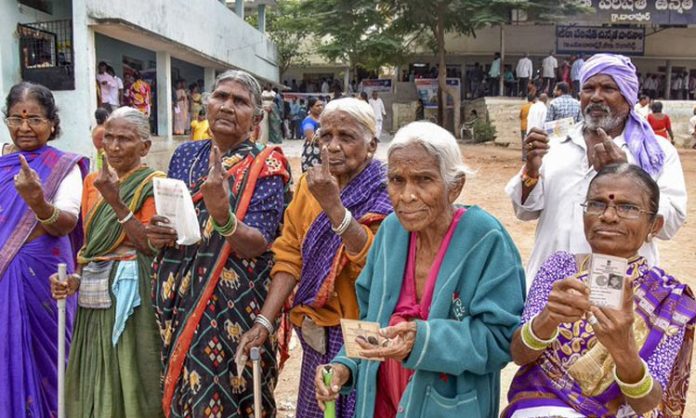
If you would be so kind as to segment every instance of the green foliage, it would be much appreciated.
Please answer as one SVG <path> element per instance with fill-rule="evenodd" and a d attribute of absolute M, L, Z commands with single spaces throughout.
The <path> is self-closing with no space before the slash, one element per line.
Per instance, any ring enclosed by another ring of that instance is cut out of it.
<path fill-rule="evenodd" d="M 312 23 L 311 19 L 306 16 L 303 7 L 303 2 L 298 0 L 278 0 L 277 6 L 266 9 L 266 33 L 276 46 L 278 55 L 278 66 L 281 79 L 290 66 L 297 65 L 307 65 L 309 56 L 314 52 L 306 41 L 306 37 L 310 34 L 309 27 Z M 252 26 L 257 26 L 258 16 L 254 14 L 245 16 L 245 20 Z"/>
<path fill-rule="evenodd" d="M 474 138 L 474 142 L 481 143 L 485 142 L 492 141 L 496 138 L 497 132 L 495 127 L 490 121 L 483 119 L 477 119 L 473 124 Z"/>

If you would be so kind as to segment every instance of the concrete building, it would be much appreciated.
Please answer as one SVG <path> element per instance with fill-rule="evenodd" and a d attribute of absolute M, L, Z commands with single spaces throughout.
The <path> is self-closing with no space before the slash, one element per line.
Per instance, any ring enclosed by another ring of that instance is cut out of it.
<path fill-rule="evenodd" d="M 172 136 L 172 83 L 181 77 L 189 83 L 203 80 L 208 91 L 217 73 L 230 68 L 243 69 L 253 74 L 262 82 L 277 82 L 278 74 L 275 46 L 263 32 L 245 22 L 227 2 L 219 0 L 197 0 L 193 3 L 186 0 L 121 0 L 115 1 L 93 0 L 1 0 L 0 5 L 0 94 L 4 98 L 12 85 L 23 80 L 43 83 L 53 90 L 60 110 L 63 133 L 54 146 L 93 157 L 90 132 L 97 103 L 96 65 L 100 61 L 106 61 L 114 68 L 117 75 L 122 78 L 126 68 L 136 69 L 148 77 L 153 85 L 153 117 L 155 132 L 166 140 Z M 0 142 L 8 142 L 7 132 L 0 129 Z M 242 7 L 244 0 L 236 0 Z"/>

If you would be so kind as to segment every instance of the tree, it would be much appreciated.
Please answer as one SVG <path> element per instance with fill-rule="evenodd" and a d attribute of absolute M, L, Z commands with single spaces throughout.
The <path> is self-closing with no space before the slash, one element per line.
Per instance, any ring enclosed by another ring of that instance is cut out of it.
<path fill-rule="evenodd" d="M 309 33 L 307 29 L 312 24 L 312 20 L 304 13 L 301 0 L 279 0 L 276 7 L 267 9 L 266 16 L 266 32 L 277 48 L 278 64 L 280 80 L 283 81 L 283 76 L 290 66 L 307 64 L 309 56 L 314 52 L 306 39 Z M 245 20 L 253 26 L 257 25 L 258 15 L 248 15 Z"/>
<path fill-rule="evenodd" d="M 390 24 L 390 17 L 387 9 L 380 9 L 378 0 L 305 0 L 302 6 L 307 16 L 311 16 L 311 24 L 306 27 L 316 36 L 317 52 L 329 60 L 334 62 L 338 61 L 346 63 L 354 77 L 357 68 L 362 67 L 368 70 L 377 70 L 384 65 L 398 65 L 405 60 L 407 43 L 403 41 L 403 34 L 396 34 Z"/>
<path fill-rule="evenodd" d="M 443 110 L 447 92 L 446 79 L 446 63 L 445 32 L 455 32 L 467 36 L 475 36 L 477 30 L 490 25 L 501 25 L 509 21 L 510 12 L 515 9 L 525 10 L 541 19 L 545 20 L 587 10 L 576 0 L 378 0 L 380 9 L 392 16 L 391 29 L 394 33 L 422 35 L 428 37 L 436 55 L 439 69 L 438 74 L 438 123 L 442 126 L 447 126 L 446 114 Z"/>

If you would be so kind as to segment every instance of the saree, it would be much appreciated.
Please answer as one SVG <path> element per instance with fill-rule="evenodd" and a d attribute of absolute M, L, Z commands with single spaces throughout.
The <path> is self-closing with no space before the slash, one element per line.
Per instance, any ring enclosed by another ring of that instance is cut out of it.
<path fill-rule="evenodd" d="M 153 308 L 149 302 L 152 257 L 135 250 L 124 248 L 127 236 L 112 207 L 99 197 L 91 207 L 85 207 L 85 243 L 78 255 L 78 263 L 84 265 L 94 262 L 111 262 L 108 273 L 109 295 L 112 302 L 108 309 L 90 309 L 82 305 L 78 307 L 74 328 L 72 348 L 66 373 L 66 415 L 72 418 L 146 418 L 162 416 L 161 407 L 159 354 L 161 346 Z M 137 217 L 139 221 L 146 223 L 153 214 L 152 208 L 146 216 L 142 213 L 146 202 L 153 200 L 152 178 L 165 176 L 161 173 L 143 166 L 121 179 L 119 192 L 121 199 Z M 132 303 L 130 314 L 126 316 L 125 324 L 118 335 L 117 344 L 113 343 L 114 324 L 119 316 L 117 308 L 127 297 L 122 293 L 116 294 L 113 290 L 122 263 L 137 262 L 137 273 L 131 282 L 121 284 L 122 290 L 130 286 L 132 296 L 142 302 L 137 305 Z M 90 205 L 89 199 L 83 198 L 83 206 Z"/>
<path fill-rule="evenodd" d="M 151 88 L 149 84 L 140 78 L 132 84 L 129 89 L 130 95 L 130 106 L 135 108 L 144 114 L 149 117 L 151 109 Z"/>
<path fill-rule="evenodd" d="M 515 412 L 541 407 L 570 408 L 585 416 L 631 416 L 632 410 L 625 402 L 618 386 L 613 379 L 612 371 L 614 364 L 606 349 L 598 341 L 590 325 L 584 319 L 572 324 L 561 324 L 559 338 L 534 362 L 521 367 L 514 378 L 508 396 L 509 404 L 501 416 L 506 417 L 513 416 Z M 682 416 L 688 387 L 696 310 L 696 302 L 690 289 L 657 267 L 650 268 L 644 258 L 638 257 L 629 261 L 627 277 L 633 279 L 635 316 L 633 330 L 640 356 L 648 365 L 648 369 L 663 390 L 662 402 L 644 417 Z M 587 280 L 587 271 L 580 268 L 569 253 L 558 253 L 549 259 L 535 279 L 535 283 L 548 272 L 560 279 L 573 275 L 582 281 Z M 534 284 L 527 301 L 535 301 Z M 548 270 L 553 263 L 569 267 Z"/>
<path fill-rule="evenodd" d="M 13 179 L 20 169 L 18 153 L 0 156 L 0 265 L 0 352 L 0 416 L 15 417 L 51 417 L 57 415 L 57 305 L 51 296 L 49 276 L 57 271 L 57 263 L 67 263 L 69 273 L 74 271 L 74 255 L 81 242 L 81 228 L 80 223 L 69 236 L 55 237 L 47 234 L 28 242 L 27 239 L 38 223 L 33 213 L 16 191 Z M 51 202 L 61 182 L 77 163 L 84 177 L 88 170 L 89 162 L 84 157 L 60 151 L 50 146 L 45 146 L 34 151 L 21 153 L 40 177 L 46 199 Z M 66 306 L 66 353 L 70 346 L 73 320 L 76 308 L 75 301 L 67 301 Z"/>
<path fill-rule="evenodd" d="M 302 268 L 298 285 L 292 304 L 292 309 L 302 306 L 319 309 L 326 305 L 330 298 L 334 295 L 336 279 L 349 264 L 345 247 L 340 236 L 332 231 L 330 220 L 323 211 L 312 223 L 304 237 L 301 248 Z M 391 203 L 386 192 L 386 170 L 380 161 L 373 161 L 342 190 L 340 195 L 342 203 L 362 225 L 369 225 L 380 222 L 393 211 Z M 308 344 L 300 327 L 295 328 L 303 348 L 303 358 L 301 376 L 300 393 L 298 397 L 297 414 L 303 417 L 324 417 L 319 408 L 313 395 L 315 370 L 318 365 L 329 363 L 339 351 L 343 344 L 342 334 L 339 326 L 326 327 L 326 353 L 319 353 Z M 346 396 L 342 395 L 337 402 L 337 416 L 346 418 L 354 416 L 354 394 Z"/>
<path fill-rule="evenodd" d="M 166 417 L 232 417 L 253 416 L 254 399 L 251 369 L 247 367 L 239 374 L 234 363 L 234 356 L 242 334 L 251 328 L 264 303 L 270 283 L 269 275 L 272 264 L 272 254 L 268 250 L 255 259 L 244 259 L 234 253 L 226 239 L 213 230 L 208 212 L 200 190 L 206 178 L 202 177 L 190 186 L 203 238 L 198 244 L 168 248 L 162 251 L 156 261 L 152 296 L 163 344 L 162 359 L 164 367 L 162 407 Z M 286 186 L 289 181 L 288 163 L 278 148 L 259 148 L 248 140 L 223 156 L 223 165 L 229 175 L 231 208 L 240 221 L 244 220 L 257 189 L 257 181 L 275 176 L 280 177 Z M 271 336 L 264 345 L 261 358 L 263 416 L 275 417 L 276 409 L 273 392 L 277 379 L 276 340 Z"/>

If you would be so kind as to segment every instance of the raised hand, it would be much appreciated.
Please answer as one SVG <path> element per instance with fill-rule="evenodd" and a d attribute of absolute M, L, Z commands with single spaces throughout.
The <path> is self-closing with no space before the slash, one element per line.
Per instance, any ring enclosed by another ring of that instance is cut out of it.
<path fill-rule="evenodd" d="M 113 206 L 121 202 L 119 192 L 119 181 L 117 176 L 110 168 L 106 158 L 104 158 L 101 170 L 94 181 L 95 188 L 99 191 L 105 202 Z"/>
<path fill-rule="evenodd" d="M 309 190 L 325 212 L 328 212 L 336 206 L 341 204 L 340 197 L 340 189 L 337 179 L 330 173 L 329 156 L 328 148 L 322 145 L 321 154 L 321 164 L 311 167 L 307 173 L 307 182 Z"/>
<path fill-rule="evenodd" d="M 591 162 L 595 170 L 599 171 L 607 165 L 618 163 L 626 163 L 627 159 L 626 154 L 617 146 L 609 135 L 602 129 L 599 128 L 596 131 L 602 142 L 594 145 L 592 151 Z"/>
<path fill-rule="evenodd" d="M 589 290 L 587 286 L 575 278 L 571 277 L 555 282 L 549 296 L 546 306 L 533 325 L 541 327 L 545 324 L 547 324 L 554 329 L 562 323 L 572 323 L 581 319 L 590 308 L 589 299 Z"/>
<path fill-rule="evenodd" d="M 533 177 L 538 177 L 539 170 L 542 164 L 543 156 L 547 154 L 549 150 L 549 142 L 548 135 L 543 130 L 536 128 L 532 128 L 528 135 L 526 137 L 523 146 L 527 149 L 526 172 L 527 174 Z"/>
<path fill-rule="evenodd" d="M 25 158 L 22 154 L 18 154 L 21 166 L 19 173 L 14 176 L 14 184 L 17 191 L 26 203 L 31 207 L 43 204 L 45 202 L 45 198 L 40 177 L 32 168 L 30 168 Z"/>
<path fill-rule="evenodd" d="M 208 177 L 201 187 L 201 191 L 207 209 L 210 215 L 217 223 L 222 225 L 227 222 L 230 208 L 229 199 L 229 186 L 228 182 L 229 174 L 223 169 L 221 152 L 217 146 L 213 145 L 210 153 Z"/>

